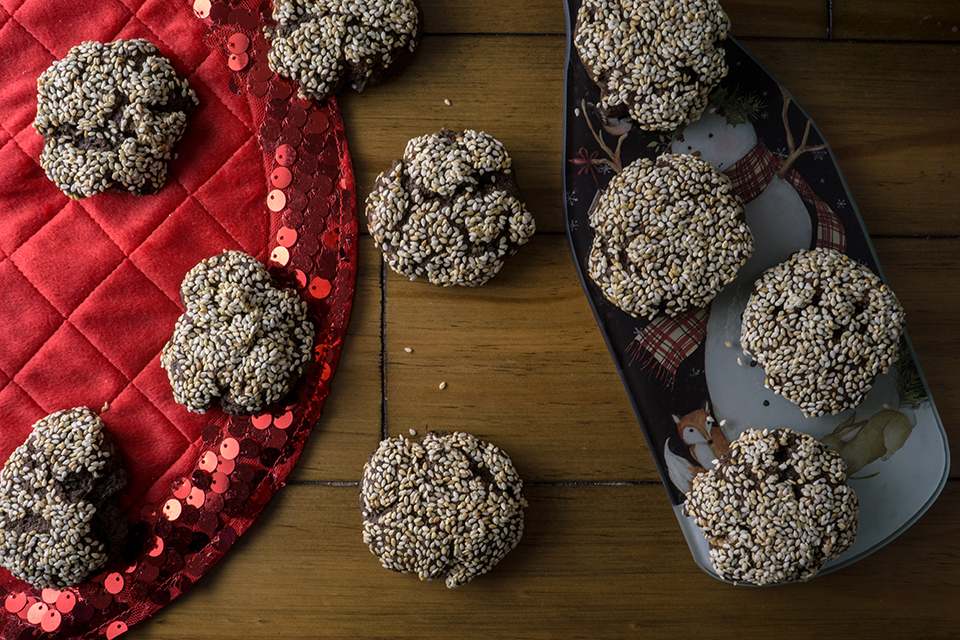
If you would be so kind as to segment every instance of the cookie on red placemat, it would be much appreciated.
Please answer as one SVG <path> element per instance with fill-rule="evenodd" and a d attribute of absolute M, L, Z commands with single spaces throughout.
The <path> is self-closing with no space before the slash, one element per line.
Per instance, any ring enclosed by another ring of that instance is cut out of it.
<path fill-rule="evenodd" d="M 151 42 L 141 39 L 104 43 L 93 41 L 84 42 L 71 49 L 64 58 L 55 62 L 39 77 L 37 110 L 34 127 L 45 139 L 40 161 L 48 176 L 70 198 L 85 198 L 109 189 L 126 190 L 138 195 L 156 193 L 166 181 L 168 163 L 198 102 L 195 92 Z"/>
<path fill-rule="evenodd" d="M 272 47 L 267 56 L 273 71 L 298 82 L 300 97 L 321 100 L 340 91 L 347 84 L 359 92 L 395 74 L 411 60 L 422 35 L 423 16 L 418 0 L 274 0 L 273 17 L 277 24 L 263 30 Z"/>

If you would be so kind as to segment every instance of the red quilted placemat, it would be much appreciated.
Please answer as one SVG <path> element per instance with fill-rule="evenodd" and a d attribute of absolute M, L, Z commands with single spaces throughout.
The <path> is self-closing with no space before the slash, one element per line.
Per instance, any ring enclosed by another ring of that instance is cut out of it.
<path fill-rule="evenodd" d="M 125 498 L 131 521 L 131 550 L 124 559 L 74 589 L 37 591 L 0 570 L 2 637 L 114 637 L 188 589 L 251 524 L 294 465 L 326 394 L 339 354 L 353 293 L 357 228 L 352 169 L 337 105 L 334 100 L 318 105 L 298 99 L 289 83 L 275 76 L 265 64 L 265 45 L 258 29 L 270 5 L 254 1 L 94 0 L 93 4 L 62 0 L 0 0 L 0 177 L 0 323 L 7 329 L 0 340 L 0 456 L 5 460 L 43 415 L 82 405 L 99 412 L 123 457 L 130 483 Z M 195 90 L 201 102 L 180 143 L 165 186 L 153 197 L 109 192 L 79 201 L 69 200 L 46 177 L 38 162 L 43 140 L 31 127 L 36 111 L 36 79 L 53 61 L 84 40 L 110 41 L 142 37 L 157 46 Z M 295 287 L 309 303 L 318 332 L 313 367 L 282 404 L 261 416 L 232 419 L 216 409 L 199 416 L 176 404 L 158 356 L 183 308 L 178 289 L 184 274 L 199 261 L 228 249 L 240 249 L 262 260 L 281 283 Z"/>

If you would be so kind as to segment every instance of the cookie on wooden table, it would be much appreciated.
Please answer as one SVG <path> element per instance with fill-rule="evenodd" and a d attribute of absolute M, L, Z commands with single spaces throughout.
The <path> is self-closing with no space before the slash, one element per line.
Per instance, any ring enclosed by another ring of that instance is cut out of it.
<path fill-rule="evenodd" d="M 655 160 L 641 158 L 626 167 L 612 179 L 589 212 L 589 219 L 595 233 L 588 261 L 588 274 L 607 299 L 631 316 L 650 318 L 663 314 L 673 316 L 695 307 L 704 307 L 733 279 L 753 250 L 753 237 L 745 221 L 744 202 L 735 192 L 729 179 L 707 162 L 691 155 L 664 154 Z"/>
<path fill-rule="evenodd" d="M 682 511 L 692 518 L 707 539 L 712 566 L 722 579 L 760 585 L 809 579 L 818 573 L 826 562 L 839 558 L 856 540 L 859 511 L 856 494 L 846 483 L 845 464 L 840 456 L 812 437 L 789 429 L 759 431 L 750 429 L 734 441 L 713 470 L 695 476 Z"/>
<path fill-rule="evenodd" d="M 275 72 L 297 82 L 300 98 L 321 100 L 335 94 L 348 85 L 359 92 L 395 74 L 412 59 L 422 35 L 423 16 L 418 0 L 275 0 L 273 6 L 274 26 L 264 28 L 264 34 L 271 47 L 268 53 L 268 63 Z"/>
<path fill-rule="evenodd" d="M 119 511 L 119 496 L 126 486 L 126 478 L 120 461 L 100 418 L 85 406 L 48 415 L 37 422 L 27 440 L 12 453 L 0 472 L 0 564 L 18 578 L 38 588 L 61 588 L 77 584 L 121 551 L 126 538 L 127 520 Z"/>
<path fill-rule="evenodd" d="M 253 414 L 282 399 L 305 370 L 312 356 L 315 328 L 308 316 L 308 306 L 293 289 L 280 289 L 260 261 L 240 251 L 226 251 L 221 254 L 204 260 L 188 272 L 181 285 L 181 297 L 186 308 L 176 324 L 173 336 L 161 352 L 161 365 L 167 372 L 176 401 L 195 413 L 203 413 L 218 401 L 225 413 L 236 415 Z"/>
<path fill-rule="evenodd" d="M 835 249 L 818 248 L 797 252 L 786 261 L 766 271 L 756 283 L 744 313 L 741 328 L 741 343 L 745 352 L 765 370 L 767 387 L 798 405 L 807 417 L 836 413 L 857 406 L 872 386 L 877 376 L 888 371 L 898 358 L 900 338 L 904 328 L 905 314 L 895 294 L 867 267 Z"/>
<path fill-rule="evenodd" d="M 45 139 L 40 162 L 48 177 L 69 197 L 79 199 L 92 196 L 109 189 L 142 195 L 154 193 L 163 186 L 174 150 L 198 104 L 195 93 L 164 56 L 148 40 L 134 39 L 104 43 L 89 41 L 72 48 L 63 59 L 55 61 L 38 79 L 38 101 L 34 127 Z"/>
<path fill-rule="evenodd" d="M 455 132 L 443 129 L 439 132 L 409 140 L 402 159 L 394 161 L 390 168 L 379 175 L 366 203 L 368 230 L 382 252 L 386 263 L 395 271 L 413 280 L 423 276 L 436 285 L 481 286 L 502 268 L 503 260 L 528 241 L 535 231 L 534 219 L 521 201 L 510 158 L 501 142 L 486 133 L 470 130 Z"/>
<path fill-rule="evenodd" d="M 360 488 L 363 523 L 363 539 L 385 568 L 400 572 L 417 574 L 422 581 L 444 578 L 447 587 L 455 588 L 490 570 L 519 543 L 523 530 L 523 510 L 528 505 L 522 494 L 522 483 L 509 457 L 497 447 L 468 434 L 455 432 L 429 432 L 417 442 L 401 437 L 383 440 L 365 465 Z"/>
<path fill-rule="evenodd" d="M 728 72 L 723 45 L 730 27 L 729 19 L 717 0 L 584 0 L 578 12 L 574 32 L 574 43 L 587 73 L 600 89 L 601 97 L 598 107 L 608 119 L 631 117 L 642 130 L 672 130 L 696 120 L 707 106 L 708 95 Z"/>

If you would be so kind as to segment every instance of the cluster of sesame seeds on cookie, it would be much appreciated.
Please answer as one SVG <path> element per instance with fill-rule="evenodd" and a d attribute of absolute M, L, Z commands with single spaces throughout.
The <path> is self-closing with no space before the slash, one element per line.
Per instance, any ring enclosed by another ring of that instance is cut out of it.
<path fill-rule="evenodd" d="M 224 411 L 231 414 L 251 414 L 282 399 L 303 372 L 312 355 L 315 330 L 309 318 L 307 305 L 294 290 L 278 288 L 262 264 L 254 258 L 240 251 L 226 251 L 221 254 L 204 260 L 188 272 L 181 285 L 181 296 L 186 308 L 176 324 L 173 336 L 161 353 L 161 365 L 168 373 L 175 401 L 198 413 L 204 413 L 214 401 L 219 401 Z"/>
<path fill-rule="evenodd" d="M 574 36 L 574 42 L 584 67 L 601 90 L 600 108 L 610 117 L 632 116 L 640 128 L 651 130 L 672 130 L 696 120 L 707 106 L 709 93 L 728 72 L 722 45 L 730 28 L 730 21 L 717 0 L 584 0 L 578 12 Z"/>
<path fill-rule="evenodd" d="M 809 579 L 818 573 L 825 563 L 840 557 L 856 540 L 859 510 L 856 494 L 846 483 L 845 465 L 841 457 L 810 436 L 788 429 L 764 431 L 749 429 L 734 442 L 715 468 L 695 477 L 683 508 L 684 514 L 692 517 L 709 543 L 711 564 L 722 579 L 760 585 Z"/>
<path fill-rule="evenodd" d="M 38 79 L 38 106 L 33 128 L 45 138 L 40 162 L 48 177 L 69 197 L 77 199 L 93 196 L 107 189 L 126 190 L 138 195 L 154 193 L 164 185 L 174 149 L 198 103 L 195 93 L 164 56 L 149 41 L 136 39 L 106 43 L 89 41 L 72 48 L 63 59 L 55 61 Z"/>
<path fill-rule="evenodd" d="M 905 314 L 895 294 L 867 267 L 835 249 L 818 248 L 798 252 L 786 261 L 766 271 L 757 282 L 743 315 L 741 341 L 745 353 L 754 358 L 766 373 L 766 386 L 799 406 L 807 417 L 836 413 L 858 405 L 872 386 L 877 376 L 889 370 L 899 356 L 899 341 L 904 328 Z"/>
<path fill-rule="evenodd" d="M 264 28 L 264 34 L 271 46 L 268 56 L 268 64 L 277 73 L 297 81 L 301 98 L 308 99 L 323 99 L 335 93 L 348 82 L 358 91 L 373 83 L 400 59 L 415 51 L 422 30 L 419 4 L 414 0 L 275 0 L 273 10 L 274 26 Z"/>
<path fill-rule="evenodd" d="M 368 229 L 391 269 L 413 280 L 422 277 L 439 286 L 481 286 L 501 269 L 505 257 L 512 254 L 535 233 L 535 221 L 520 199 L 509 156 L 500 141 L 485 133 L 472 130 L 453 132 L 445 129 L 437 133 L 414 138 L 408 142 L 403 157 L 379 175 L 366 204 Z"/>
<path fill-rule="evenodd" d="M 85 406 L 51 414 L 37 422 L 26 442 L 15 450 L 0 470 L 0 564 L 18 578 L 38 588 L 60 588 L 76 584 L 106 563 L 110 555 L 108 541 L 98 536 L 92 525 L 98 506 L 91 495 L 107 482 L 117 484 L 102 497 L 115 500 L 125 483 L 121 470 L 114 468 L 112 444 L 104 437 L 102 420 Z M 105 478 L 109 474 L 119 475 L 119 479 Z M 125 523 L 121 518 L 117 528 Z"/>
<path fill-rule="evenodd" d="M 595 233 L 588 260 L 588 273 L 606 298 L 631 316 L 651 318 L 661 314 L 676 315 L 692 308 L 705 306 L 733 279 L 753 250 L 753 237 L 745 221 L 743 201 L 735 192 L 728 178 L 705 161 L 691 155 L 664 154 L 655 160 L 641 158 L 626 167 L 612 179 L 589 213 L 590 223 Z"/>
<path fill-rule="evenodd" d="M 445 577 L 446 587 L 455 588 L 488 571 L 518 544 L 523 532 L 523 510 L 528 505 L 522 494 L 522 482 L 508 456 L 497 447 L 468 434 L 456 432 L 429 432 L 417 442 L 401 437 L 383 440 L 365 466 L 360 491 L 363 520 L 363 539 L 385 568 L 400 572 L 417 574 L 422 581 Z"/>

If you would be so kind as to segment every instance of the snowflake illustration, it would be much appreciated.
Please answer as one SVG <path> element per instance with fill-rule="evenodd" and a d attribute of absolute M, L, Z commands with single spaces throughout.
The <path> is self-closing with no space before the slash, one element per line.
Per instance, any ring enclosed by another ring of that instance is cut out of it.
<path fill-rule="evenodd" d="M 774 155 L 778 158 L 782 159 L 786 159 L 788 157 L 788 153 L 786 149 L 784 148 L 779 148 L 774 151 Z"/>
<path fill-rule="evenodd" d="M 579 200 L 577 196 L 575 191 L 570 191 L 572 192 L 568 193 L 566 198 L 568 205 L 572 205 L 577 202 Z"/>
<path fill-rule="evenodd" d="M 823 177 L 819 178 L 819 183 L 822 185 L 826 184 L 825 183 L 825 179 L 826 178 Z"/>
<path fill-rule="evenodd" d="M 817 149 L 813 151 L 814 160 L 824 160 L 827 155 L 826 149 Z"/>
<path fill-rule="evenodd" d="M 612 171 L 612 167 L 608 164 L 604 164 L 600 166 L 600 172 L 603 174 L 608 174 Z"/>
<path fill-rule="evenodd" d="M 570 217 L 569 224 L 570 229 L 574 231 L 578 230 L 579 226 L 579 221 L 575 218 Z"/>
<path fill-rule="evenodd" d="M 764 111 L 760 112 L 759 117 L 761 120 L 765 120 L 769 119 L 770 115 L 767 111 Z"/>
<path fill-rule="evenodd" d="M 838 209 L 842 209 L 846 207 L 847 203 L 845 199 L 838 199 L 836 206 Z"/>

